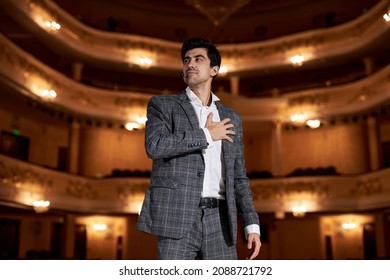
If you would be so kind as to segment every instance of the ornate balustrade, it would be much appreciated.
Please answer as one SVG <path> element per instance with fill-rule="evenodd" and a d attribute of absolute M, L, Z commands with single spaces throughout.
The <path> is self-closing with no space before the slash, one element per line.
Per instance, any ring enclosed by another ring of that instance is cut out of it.
<path fill-rule="evenodd" d="M 91 178 L 78 176 L 49 169 L 2 155 L 0 155 L 0 202 L 18 204 L 32 207 L 34 200 L 49 200 L 53 209 L 79 212 L 108 213 L 138 213 L 142 203 L 144 195 L 149 183 L 149 178 Z M 346 211 L 359 211 L 390 207 L 390 168 L 360 175 L 318 176 L 309 177 L 289 178 L 255 179 L 251 180 L 251 186 L 256 207 L 259 212 L 291 212 L 291 208 L 295 205 L 305 205 L 308 212 L 331 211 L 339 212 Z"/>
<path fill-rule="evenodd" d="M 0 4 L 20 23 L 36 33 L 40 37 L 47 40 L 52 46 L 64 48 L 67 52 L 78 56 L 87 57 L 91 61 L 116 63 L 125 67 L 129 64 L 137 64 L 134 59 L 141 53 L 153 58 L 153 67 L 181 71 L 181 62 L 178 56 L 180 44 L 163 40 L 134 35 L 113 33 L 96 30 L 81 23 L 63 10 L 53 2 L 48 0 L 22 0 L 18 1 L 6 0 Z M 389 0 L 382 0 L 365 14 L 350 22 L 331 28 L 326 28 L 300 33 L 260 42 L 236 44 L 227 44 L 219 46 L 224 61 L 233 75 L 237 72 L 272 68 L 290 65 L 290 56 L 303 55 L 306 61 L 325 59 L 353 53 L 362 49 L 376 41 L 382 42 L 389 32 L 389 24 L 383 19 L 383 15 L 387 13 L 389 8 Z M 59 30 L 45 27 L 46 22 L 57 22 L 62 26 Z"/>
<path fill-rule="evenodd" d="M 2 54 L 0 58 L 0 82 L 5 83 L 19 92 L 33 99 L 54 104 L 60 109 L 80 115 L 88 116 L 98 119 L 125 122 L 145 115 L 147 101 L 151 95 L 134 92 L 119 92 L 99 89 L 83 85 L 63 75 L 48 67 L 32 56 L 20 49 L 6 38 L 0 34 L 0 50 Z M 356 82 L 346 85 L 301 91 L 275 98 L 247 98 L 239 96 L 233 96 L 227 93 L 217 93 L 224 103 L 236 109 L 242 116 L 244 120 L 275 121 L 290 121 L 290 116 L 296 112 L 309 112 L 311 118 L 324 118 L 337 115 L 348 114 L 368 110 L 376 106 L 384 105 L 390 96 L 390 64 L 376 73 Z M 55 90 L 57 97 L 52 99 L 43 98 L 40 93 L 45 89 Z"/>

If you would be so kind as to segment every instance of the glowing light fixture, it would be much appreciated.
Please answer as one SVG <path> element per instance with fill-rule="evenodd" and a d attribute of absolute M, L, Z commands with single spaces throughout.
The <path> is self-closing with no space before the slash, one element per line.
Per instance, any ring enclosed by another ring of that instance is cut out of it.
<path fill-rule="evenodd" d="M 40 92 L 41 97 L 46 98 L 52 99 L 56 98 L 57 94 L 56 91 L 52 90 L 45 89 L 41 91 L 41 94 Z"/>
<path fill-rule="evenodd" d="M 153 52 L 148 50 L 138 49 L 130 49 L 127 54 L 127 61 L 129 62 L 129 66 L 131 67 L 135 65 L 140 67 L 141 68 L 146 69 L 150 68 L 153 64 L 155 59 L 156 54 Z"/>
<path fill-rule="evenodd" d="M 33 207 L 35 212 L 38 213 L 44 213 L 48 211 L 50 207 L 50 202 L 46 200 L 35 200 L 33 203 Z"/>
<path fill-rule="evenodd" d="M 146 124 L 147 118 L 146 116 L 141 116 L 136 118 L 137 123 L 143 126 Z"/>
<path fill-rule="evenodd" d="M 304 56 L 302 55 L 295 55 L 291 57 L 290 58 L 291 63 L 295 66 L 302 66 L 304 60 Z"/>
<path fill-rule="evenodd" d="M 107 229 L 107 225 L 105 224 L 94 224 L 93 227 L 94 230 L 97 231 L 106 231 Z"/>
<path fill-rule="evenodd" d="M 55 31 L 59 30 L 61 27 L 62 26 L 58 23 L 54 21 L 46 21 L 45 24 L 46 29 L 52 30 Z"/>
<path fill-rule="evenodd" d="M 305 216 L 307 210 L 305 206 L 300 204 L 298 205 L 294 205 L 292 208 L 292 212 L 294 217 L 301 217 Z"/>
<path fill-rule="evenodd" d="M 389 22 L 390 20 L 390 12 L 389 12 L 385 14 L 384 13 L 383 18 L 387 21 L 385 22 Z"/>
<path fill-rule="evenodd" d="M 290 118 L 292 122 L 303 123 L 305 120 L 305 116 L 301 113 L 296 113 L 298 114 L 293 114 Z"/>
<path fill-rule="evenodd" d="M 129 121 L 131 122 L 127 122 L 125 125 L 125 128 L 130 131 L 133 131 L 134 129 L 138 129 L 140 125 L 136 122 Z"/>
<path fill-rule="evenodd" d="M 321 124 L 320 120 L 314 119 L 316 120 L 308 120 L 306 123 L 309 127 L 315 129 L 313 128 L 318 128 Z"/>
<path fill-rule="evenodd" d="M 228 71 L 228 67 L 226 65 L 222 65 L 224 66 L 221 66 L 219 70 L 219 74 L 222 74 L 223 75 L 227 73 Z"/>
<path fill-rule="evenodd" d="M 346 230 L 352 230 L 356 228 L 357 227 L 356 223 L 352 222 L 347 222 L 342 224 L 342 228 Z"/>
<path fill-rule="evenodd" d="M 151 58 L 147 57 L 139 57 L 137 61 L 137 64 L 142 68 L 149 68 L 151 67 L 153 62 Z"/>

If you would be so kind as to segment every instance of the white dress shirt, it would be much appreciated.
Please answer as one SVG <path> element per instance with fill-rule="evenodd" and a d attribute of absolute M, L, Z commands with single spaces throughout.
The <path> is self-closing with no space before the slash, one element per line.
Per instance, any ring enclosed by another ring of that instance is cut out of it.
<path fill-rule="evenodd" d="M 222 140 L 213 141 L 207 128 L 205 128 L 207 117 L 210 113 L 213 113 L 213 122 L 220 122 L 220 117 L 215 102 L 220 99 L 212 93 L 212 100 L 210 106 L 203 106 L 201 101 L 195 93 L 187 86 L 186 92 L 196 113 L 199 123 L 200 128 L 204 130 L 207 140 L 209 144 L 207 148 L 203 150 L 203 154 L 205 163 L 205 172 L 202 195 L 204 197 L 212 197 L 220 199 L 226 199 L 225 194 L 224 169 L 222 157 Z M 250 233 L 256 233 L 260 235 L 259 225 L 253 224 L 245 227 L 245 237 Z"/>
<path fill-rule="evenodd" d="M 205 127 L 207 116 L 211 113 L 213 113 L 213 122 L 220 122 L 220 117 L 215 102 L 220 99 L 212 93 L 212 100 L 210 106 L 203 106 L 201 101 L 192 90 L 187 87 L 186 92 L 195 110 L 200 126 L 204 131 L 209 144 L 208 148 L 203 150 L 203 155 L 205 163 L 205 168 L 202 197 L 212 197 L 220 199 L 225 199 L 225 193 L 224 170 L 223 161 L 221 160 L 222 154 L 222 140 L 213 141 L 209 132 Z"/>

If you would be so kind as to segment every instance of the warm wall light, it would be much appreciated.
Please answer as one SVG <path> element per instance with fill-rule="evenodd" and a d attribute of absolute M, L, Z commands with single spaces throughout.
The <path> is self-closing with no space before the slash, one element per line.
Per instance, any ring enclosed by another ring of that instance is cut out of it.
<path fill-rule="evenodd" d="M 147 50 L 137 49 L 133 49 L 128 51 L 127 56 L 127 61 L 129 62 L 129 66 L 137 65 L 141 68 L 146 69 L 150 68 L 153 64 L 154 62 L 155 54 L 152 52 Z"/>
<path fill-rule="evenodd" d="M 55 31 L 59 30 L 61 27 L 62 26 L 58 23 L 54 21 L 46 21 L 45 23 L 45 27 L 50 30 Z"/>
<path fill-rule="evenodd" d="M 125 128 L 130 131 L 134 131 L 132 130 L 137 129 L 141 126 L 136 122 L 129 121 L 131 122 L 127 122 L 125 125 Z"/>
<path fill-rule="evenodd" d="M 35 200 L 33 203 L 33 207 L 35 212 L 38 213 L 43 213 L 48 211 L 50 207 L 50 202 L 46 200 Z"/>
<path fill-rule="evenodd" d="M 141 116 L 136 118 L 137 123 L 143 126 L 145 126 L 147 119 L 147 117 L 145 116 Z"/>
<path fill-rule="evenodd" d="M 291 63 L 295 66 L 302 66 L 304 60 L 304 56 L 302 55 L 293 55 L 295 56 L 291 56 L 290 59 Z"/>
<path fill-rule="evenodd" d="M 135 119 L 135 121 L 131 120 L 129 121 L 125 124 L 125 128 L 130 131 L 132 131 L 136 129 L 140 129 L 144 128 L 147 120 L 146 116 L 137 116 Z M 132 118 L 130 117 L 129 119 L 134 119 L 134 117 Z"/>
<path fill-rule="evenodd" d="M 147 68 L 151 67 L 153 62 L 152 59 L 151 59 L 147 57 L 139 57 L 137 60 L 137 64 L 142 68 Z"/>
<path fill-rule="evenodd" d="M 290 118 L 290 119 L 292 122 L 303 123 L 305 120 L 305 116 L 303 114 L 299 113 L 295 114 L 293 114 Z"/>
<path fill-rule="evenodd" d="M 352 222 L 347 222 L 342 224 L 342 228 L 346 230 L 352 230 L 356 228 L 357 227 L 356 223 Z"/>
<path fill-rule="evenodd" d="M 45 89 L 43 90 L 42 90 L 40 95 L 42 96 L 40 97 L 51 99 L 53 99 L 57 97 L 57 95 L 56 91 L 52 90 Z"/>
<path fill-rule="evenodd" d="M 383 18 L 387 21 L 385 22 L 389 22 L 390 20 L 390 12 L 389 12 L 385 14 L 384 13 Z"/>
<path fill-rule="evenodd" d="M 307 210 L 305 206 L 300 204 L 301 205 L 296 205 L 292 207 L 292 210 L 293 216 L 297 217 L 301 217 L 305 216 Z"/>
<path fill-rule="evenodd" d="M 107 225 L 105 224 L 94 224 L 93 226 L 93 230 L 98 231 L 106 231 L 107 229 Z"/>
<path fill-rule="evenodd" d="M 309 127 L 315 129 L 313 128 L 318 128 L 321 124 L 320 120 L 314 119 L 316 120 L 308 120 L 306 123 Z"/>
<path fill-rule="evenodd" d="M 221 66 L 219 70 L 219 74 L 223 75 L 227 73 L 228 71 L 228 67 L 226 65 L 222 65 L 224 66 Z"/>

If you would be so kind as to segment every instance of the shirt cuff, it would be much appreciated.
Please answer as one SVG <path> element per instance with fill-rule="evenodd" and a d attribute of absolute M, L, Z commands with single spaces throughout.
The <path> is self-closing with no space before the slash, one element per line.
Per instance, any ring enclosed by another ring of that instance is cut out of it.
<path fill-rule="evenodd" d="M 260 226 L 257 224 L 252 224 L 245 227 L 245 236 L 246 240 L 248 236 L 250 233 L 256 233 L 260 235 Z"/>
<path fill-rule="evenodd" d="M 213 146 L 213 141 L 210 133 L 207 128 L 202 128 L 205 134 L 207 142 L 208 142 L 208 147 L 206 148 L 212 148 Z"/>

